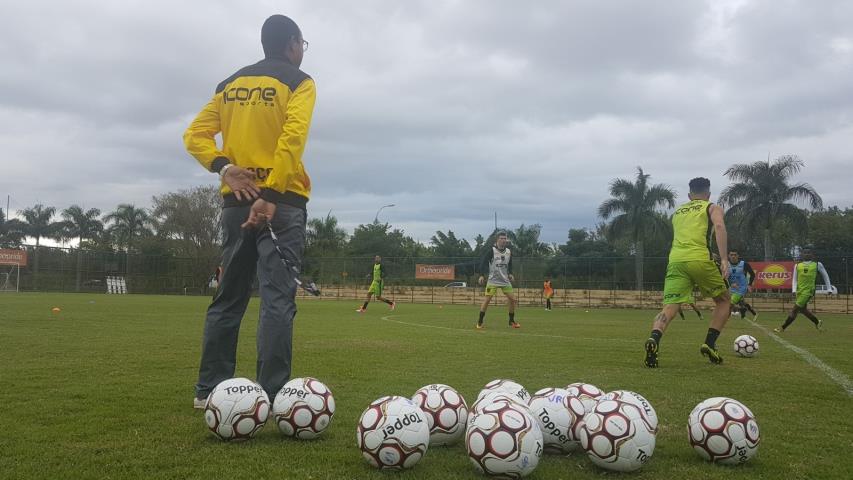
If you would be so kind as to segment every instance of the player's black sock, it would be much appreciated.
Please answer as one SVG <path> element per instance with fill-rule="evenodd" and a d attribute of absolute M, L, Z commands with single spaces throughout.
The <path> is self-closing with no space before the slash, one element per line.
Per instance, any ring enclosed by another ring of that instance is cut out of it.
<path fill-rule="evenodd" d="M 548 299 L 546 301 L 546 307 L 549 311 L 551 308 L 551 301 L 552 300 Z"/>
<path fill-rule="evenodd" d="M 784 324 L 783 323 L 782 328 L 783 332 L 790 324 L 792 324 L 795 319 L 795 316 L 793 315 L 789 315 L 786 320 Z"/>
<path fill-rule="evenodd" d="M 656 329 L 651 332 L 650 337 L 651 338 L 655 341 L 655 343 L 659 345 L 660 342 L 663 334 L 663 332 L 659 330 Z"/>
<path fill-rule="evenodd" d="M 678 312 L 682 320 L 686 319 L 685 318 L 685 317 L 682 310 L 680 309 L 679 308 Z"/>
<path fill-rule="evenodd" d="M 362 307 L 363 310 L 366 310 L 368 305 L 369 301 L 365 301 Z"/>
<path fill-rule="evenodd" d="M 389 305 L 393 304 L 393 302 L 387 299 L 383 299 L 382 301 Z"/>
<path fill-rule="evenodd" d="M 706 337 L 705 342 L 710 348 L 715 348 L 715 343 L 721 332 L 718 330 L 709 327 Z"/>
<path fill-rule="evenodd" d="M 819 325 L 819 321 L 818 319 L 812 312 L 808 311 L 803 311 L 804 315 L 812 321 L 815 325 Z"/>
<path fill-rule="evenodd" d="M 510 312 L 509 315 L 509 324 L 511 324 L 515 323 L 514 316 L 515 315 L 514 312 Z"/>
<path fill-rule="evenodd" d="M 745 318 L 746 308 L 742 306 L 739 309 L 739 313 L 741 318 Z"/>
<path fill-rule="evenodd" d="M 749 303 L 744 303 L 745 306 L 750 313 L 754 316 L 758 315 L 757 314 L 757 313 Z"/>
<path fill-rule="evenodd" d="M 478 324 L 481 325 L 482 325 L 484 321 L 485 313 L 484 311 L 480 311 L 479 314 Z"/>

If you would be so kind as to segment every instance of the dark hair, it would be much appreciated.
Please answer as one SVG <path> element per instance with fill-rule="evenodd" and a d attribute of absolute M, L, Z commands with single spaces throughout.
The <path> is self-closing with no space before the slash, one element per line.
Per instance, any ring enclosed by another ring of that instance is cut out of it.
<path fill-rule="evenodd" d="M 506 231 L 502 230 L 500 230 L 496 232 L 495 238 L 497 239 L 497 238 L 502 236 L 506 237 L 508 236 Z"/>
<path fill-rule="evenodd" d="M 266 57 L 277 57 L 282 55 L 286 49 L 289 42 L 301 36 L 301 31 L 295 22 L 287 16 L 277 14 L 269 17 L 264 23 L 261 30 L 261 41 L 264 53 Z"/>
<path fill-rule="evenodd" d="M 734 253 L 738 254 L 739 252 L 738 250 L 734 248 L 730 248 L 729 251 L 729 253 Z"/>
<path fill-rule="evenodd" d="M 702 177 L 697 177 L 690 180 L 689 185 L 690 189 L 690 193 L 696 193 L 701 194 L 710 192 L 710 180 L 706 178 Z"/>

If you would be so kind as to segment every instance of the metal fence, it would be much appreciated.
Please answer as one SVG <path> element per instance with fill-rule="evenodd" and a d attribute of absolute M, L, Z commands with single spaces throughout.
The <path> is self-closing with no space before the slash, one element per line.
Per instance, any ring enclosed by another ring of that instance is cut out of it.
<path fill-rule="evenodd" d="M 113 275 L 125 276 L 130 293 L 159 294 L 209 294 L 208 283 L 219 261 L 217 257 L 180 257 L 172 255 L 127 254 L 123 252 L 102 252 L 63 248 L 27 246 L 29 260 L 27 266 L 20 269 L 20 291 L 83 292 L 106 292 L 105 277 Z M 637 291 L 634 257 L 593 257 L 587 258 L 545 257 L 541 258 L 514 258 L 515 287 L 522 289 L 540 290 L 545 276 L 550 276 L 554 287 L 559 290 Z M 373 258 L 342 257 L 338 258 L 306 258 L 303 267 L 305 274 L 329 289 L 366 289 L 371 281 Z M 383 258 L 386 269 L 386 284 L 390 287 L 442 287 L 450 281 L 414 279 L 415 264 L 450 264 L 456 267 L 456 280 L 467 282 L 469 286 L 477 285 L 476 258 Z M 849 276 L 851 256 L 820 257 L 840 294 L 852 294 Z M 662 290 L 667 261 L 664 257 L 644 258 L 642 291 L 656 292 Z"/>

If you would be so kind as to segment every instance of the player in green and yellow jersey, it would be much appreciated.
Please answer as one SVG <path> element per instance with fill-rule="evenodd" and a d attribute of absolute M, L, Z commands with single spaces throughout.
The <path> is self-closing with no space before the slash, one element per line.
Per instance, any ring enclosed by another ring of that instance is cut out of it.
<path fill-rule="evenodd" d="M 829 291 L 832 291 L 831 283 L 828 274 L 821 262 L 815 262 L 813 252 L 809 249 L 804 249 L 802 253 L 802 261 L 796 264 L 794 271 L 792 292 L 796 295 L 795 304 L 786 320 L 782 326 L 773 330 L 780 334 L 795 320 L 799 313 L 802 313 L 813 322 L 815 326 L 818 330 L 822 330 L 822 321 L 817 318 L 808 308 L 808 304 L 814 295 L 817 273 L 821 273 L 824 283 Z"/>
<path fill-rule="evenodd" d="M 710 202 L 710 180 L 701 177 L 690 180 L 689 202 L 678 207 L 672 216 L 673 240 L 665 279 L 663 309 L 655 318 L 650 338 L 645 343 L 645 366 L 652 368 L 658 367 L 658 353 L 662 335 L 683 304 L 693 302 L 693 286 L 697 286 L 704 296 L 713 298 L 715 306 L 705 341 L 700 348 L 700 353 L 708 357 L 711 363 L 718 364 L 723 361 L 714 343 L 730 317 L 730 296 L 725 280 L 729 273 L 729 265 L 726 259 L 727 237 L 723 208 Z M 711 249 L 711 236 L 713 232 L 721 260 L 719 268 L 713 259 Z"/>
<path fill-rule="evenodd" d="M 374 263 L 372 277 L 372 282 L 369 289 L 366 300 L 362 306 L 356 310 L 359 314 L 365 312 L 371 299 L 375 294 L 376 299 L 389 305 L 390 309 L 394 310 L 396 306 L 394 302 L 383 297 L 382 294 L 384 286 L 384 282 L 385 272 L 384 267 L 381 262 L 381 257 L 377 254 L 374 258 Z"/>

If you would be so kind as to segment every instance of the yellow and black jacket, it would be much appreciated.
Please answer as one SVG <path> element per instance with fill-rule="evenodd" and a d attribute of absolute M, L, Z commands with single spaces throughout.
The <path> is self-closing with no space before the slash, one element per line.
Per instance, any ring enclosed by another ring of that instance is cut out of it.
<path fill-rule="evenodd" d="M 186 150 L 210 171 L 217 172 L 230 163 L 253 171 L 263 199 L 304 208 L 310 195 L 311 184 L 302 161 L 311 121 L 315 100 L 315 85 L 311 77 L 283 59 L 269 58 L 243 68 L 219 84 L 212 99 L 195 118 L 184 134 Z M 241 204 L 224 183 L 221 190 L 227 207 Z M 215 136 L 222 132 L 222 150 L 217 149 Z"/>

